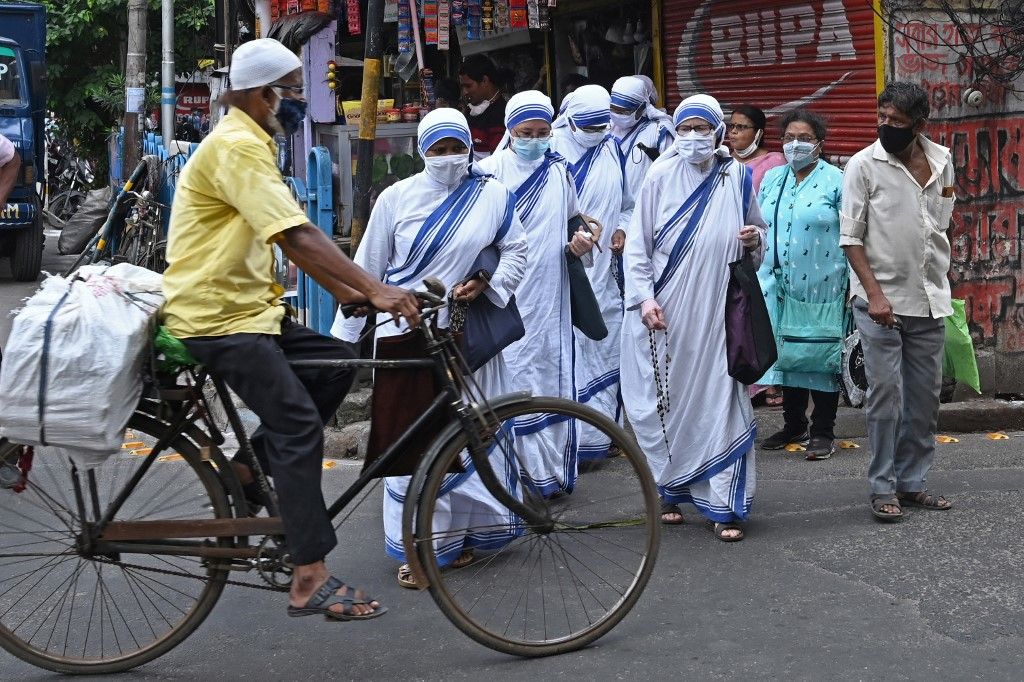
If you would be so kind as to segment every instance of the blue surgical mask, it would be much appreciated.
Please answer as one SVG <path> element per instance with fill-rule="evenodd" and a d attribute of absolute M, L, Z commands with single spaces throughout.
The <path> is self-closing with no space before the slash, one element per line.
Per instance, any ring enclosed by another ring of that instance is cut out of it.
<path fill-rule="evenodd" d="M 275 113 L 277 119 L 286 135 L 290 136 L 297 132 L 301 127 L 306 115 L 307 107 L 307 103 L 302 100 L 287 98 L 282 98 Z"/>
<path fill-rule="evenodd" d="M 794 171 L 798 171 L 806 167 L 817 160 L 818 156 L 818 144 L 797 140 L 793 140 L 783 145 L 783 152 L 788 162 Z"/>
<path fill-rule="evenodd" d="M 530 161 L 534 161 L 543 157 L 550 147 L 550 138 L 531 139 L 514 137 L 512 140 L 512 148 L 516 154 L 525 160 Z"/>

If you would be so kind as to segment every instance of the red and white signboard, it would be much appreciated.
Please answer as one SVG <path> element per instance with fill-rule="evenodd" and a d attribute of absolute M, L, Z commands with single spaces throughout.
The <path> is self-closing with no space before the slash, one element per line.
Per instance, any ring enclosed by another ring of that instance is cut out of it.
<path fill-rule="evenodd" d="M 803 105 L 827 116 L 829 132 L 825 155 L 847 158 L 876 139 L 874 14 L 867 0 L 768 1 L 762 0 L 664 0 L 664 53 L 669 106 L 674 108 L 684 97 L 701 92 L 718 98 L 727 114 L 732 107 L 743 103 L 758 106 L 769 115 L 769 129 L 765 132 L 771 149 L 779 149 L 776 121 L 782 113 Z"/>
<path fill-rule="evenodd" d="M 194 110 L 198 109 L 201 113 L 208 114 L 210 102 L 210 90 L 208 85 L 204 83 L 178 83 L 176 89 L 177 94 L 176 103 L 176 114 L 180 116 L 191 115 Z"/>

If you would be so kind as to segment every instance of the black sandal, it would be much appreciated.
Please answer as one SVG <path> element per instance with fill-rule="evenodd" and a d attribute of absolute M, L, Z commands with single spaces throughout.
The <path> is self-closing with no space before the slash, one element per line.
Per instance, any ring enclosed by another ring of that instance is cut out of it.
<path fill-rule="evenodd" d="M 742 528 L 738 523 L 734 522 L 723 523 L 719 522 L 714 522 L 714 533 L 717 538 L 724 542 L 735 542 L 743 540 L 745 536 Z M 735 536 L 726 536 L 725 531 L 738 531 L 739 534 Z"/>
<path fill-rule="evenodd" d="M 366 594 L 362 599 L 355 599 L 357 590 L 346 584 L 343 596 L 336 593 L 345 584 L 340 580 L 332 576 L 309 598 L 304 607 L 297 607 L 289 606 L 287 610 L 289 616 L 296 617 L 323 614 L 327 620 L 347 621 L 368 620 L 381 616 L 389 610 L 382 604 L 368 614 L 354 614 L 354 606 L 359 605 L 371 605 L 375 600 Z M 343 605 L 341 611 L 333 611 L 330 607 L 337 604 Z"/>
<path fill-rule="evenodd" d="M 935 510 L 944 511 L 952 508 L 952 503 L 940 495 L 934 495 L 925 490 L 918 492 L 898 492 L 896 495 L 900 502 L 912 506 L 919 507 L 930 510 Z"/>
<path fill-rule="evenodd" d="M 888 494 L 873 494 L 871 497 L 871 506 L 872 514 L 879 520 L 885 522 L 893 522 L 902 519 L 903 513 L 900 501 L 896 495 Z M 894 506 L 900 511 L 896 512 L 885 512 L 882 508 L 886 506 Z"/>
<path fill-rule="evenodd" d="M 661 523 L 665 525 L 681 525 L 685 523 L 685 518 L 684 518 L 680 507 L 676 504 L 666 502 L 662 502 L 660 507 Z M 668 514 L 675 514 L 679 516 L 679 520 L 667 520 L 663 517 Z"/>

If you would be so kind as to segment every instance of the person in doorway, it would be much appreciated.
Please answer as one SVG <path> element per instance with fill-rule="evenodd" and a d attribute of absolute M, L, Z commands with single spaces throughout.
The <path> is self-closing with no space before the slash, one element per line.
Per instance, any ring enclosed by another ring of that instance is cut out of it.
<path fill-rule="evenodd" d="M 769 226 L 765 259 L 758 274 L 772 320 L 778 329 L 780 294 L 806 303 L 843 305 L 848 285 L 848 271 L 846 259 L 839 245 L 839 210 L 842 193 L 842 172 L 822 158 L 822 147 L 826 139 L 827 125 L 824 117 L 804 109 L 797 109 L 785 115 L 780 123 L 786 166 L 772 169 L 765 175 L 759 195 L 761 211 Z M 781 372 L 773 368 L 761 381 L 767 385 L 782 386 L 784 427 L 761 443 L 762 450 L 779 450 L 792 443 L 804 446 L 806 460 L 827 460 L 835 451 L 834 425 L 839 401 L 838 375 L 835 371 Z M 813 400 L 813 412 L 808 430 L 808 400 Z M 846 326 L 845 321 L 835 332 L 838 339 L 842 339 Z"/>
<path fill-rule="evenodd" d="M 597 342 L 575 329 L 575 371 L 576 399 L 616 421 L 621 421 L 621 402 L 619 396 L 619 336 L 622 318 L 622 298 L 617 281 L 615 253 L 621 252 L 625 239 L 625 229 L 633 208 L 633 199 L 625 184 L 617 145 L 610 133 L 610 94 L 599 85 L 585 85 L 576 90 L 564 100 L 558 117 L 553 124 L 552 149 L 567 159 L 578 195 L 580 213 L 600 224 L 599 252 L 594 255 L 594 264 L 587 272 L 608 331 L 606 338 Z M 610 442 L 590 428 L 584 428 L 580 434 L 579 453 L 580 460 L 595 460 L 609 455 Z"/>
<path fill-rule="evenodd" d="M 678 504 L 690 501 L 713 524 L 716 538 L 730 543 L 744 538 L 741 522 L 747 518 L 755 490 L 754 446 L 755 422 L 746 387 L 728 374 L 724 309 L 729 279 L 729 264 L 749 252 L 757 264 L 762 258 L 764 225 L 752 187 L 752 171 L 732 159 L 722 143 L 725 137 L 724 117 L 718 102 L 708 95 L 696 95 L 685 99 L 673 113 L 677 136 L 674 146 L 655 163 L 641 189 L 628 231 L 625 253 L 626 316 L 622 330 L 622 399 L 641 448 L 645 451 L 662 500 L 661 519 L 666 525 L 685 522 Z"/>
<path fill-rule="evenodd" d="M 561 94 L 563 101 L 567 96 L 580 87 L 587 85 L 592 84 L 592 81 L 582 74 L 576 73 L 570 73 L 563 77 L 559 84 Z"/>
<path fill-rule="evenodd" d="M 274 278 L 274 245 L 342 302 L 366 302 L 418 325 L 419 313 L 416 297 L 406 291 L 385 285 L 355 265 L 312 223 L 288 190 L 276 165 L 275 134 L 294 132 L 305 116 L 301 60 L 277 40 L 261 39 L 245 43 L 234 53 L 230 69 L 231 89 L 223 99 L 230 112 L 191 157 L 181 173 L 171 212 L 166 271 L 163 276 L 164 324 L 212 374 L 222 379 L 262 421 L 252 438 L 252 447 L 264 471 L 273 478 L 294 571 L 287 612 L 294 616 L 320 614 L 336 620 L 361 620 L 380 616 L 387 610 L 375 600 L 330 575 L 323 560 L 338 542 L 321 493 L 324 422 L 333 416 L 354 379 L 350 370 L 292 370 L 289 359 L 341 359 L 355 357 L 348 345 L 320 335 L 289 319 L 281 299 L 283 290 Z M 234 464 L 251 508 L 269 501 L 252 476 L 252 462 L 237 458 Z"/>
<path fill-rule="evenodd" d="M 894 521 L 903 517 L 902 504 L 933 510 L 950 510 L 952 502 L 927 490 L 927 476 L 933 463 L 944 350 L 944 318 L 952 314 L 949 274 L 951 248 L 947 234 L 954 203 L 954 167 L 950 150 L 929 140 L 924 134 L 930 112 L 927 92 L 918 85 L 896 81 L 886 86 L 878 98 L 878 140 L 852 157 L 845 170 L 841 212 L 841 244 L 852 268 L 850 293 L 855 321 L 861 336 L 868 387 L 866 413 L 872 456 L 868 471 L 872 514 L 881 521 Z"/>
<path fill-rule="evenodd" d="M 485 158 L 495 151 L 505 134 L 505 101 L 502 91 L 508 76 L 501 70 L 485 55 L 480 54 L 467 57 L 459 67 L 459 81 L 467 106 L 467 117 L 472 135 L 474 157 L 477 161 Z"/>
<path fill-rule="evenodd" d="M 526 270 L 519 289 L 528 293 L 517 300 L 526 335 L 505 349 L 503 354 L 509 367 L 514 390 L 529 391 L 536 395 L 574 399 L 573 356 L 574 333 L 572 325 L 566 249 L 579 258 L 589 256 L 593 244 L 584 234 L 576 234 L 567 245 L 567 221 L 579 213 L 576 189 L 566 161 L 550 150 L 553 109 L 550 99 L 539 91 L 525 91 L 510 98 L 507 108 L 508 145 L 477 165 L 481 171 L 493 175 L 515 193 L 517 213 L 523 224 L 529 246 Z M 552 423 L 538 431 L 517 437 L 526 475 L 543 495 L 550 496 L 572 491 L 577 473 L 576 428 L 572 421 Z"/>
<path fill-rule="evenodd" d="M 22 163 L 20 155 L 11 140 L 0 133 L 0 211 L 5 206 L 12 190 L 17 183 Z"/>
<path fill-rule="evenodd" d="M 638 76 L 626 76 L 615 81 L 611 91 L 611 110 L 612 134 L 616 137 L 623 159 L 625 178 L 630 194 L 636 196 L 651 164 L 672 145 L 675 135 L 671 117 L 654 106 L 647 90 L 647 83 Z"/>
<path fill-rule="evenodd" d="M 515 207 L 515 197 L 502 183 L 471 168 L 472 141 L 466 117 L 455 109 L 434 109 L 419 123 L 417 144 L 426 169 L 387 188 L 379 197 L 353 260 L 373 275 L 390 283 L 405 285 L 435 276 L 452 292 L 455 302 L 468 303 L 483 294 L 500 307 L 506 306 L 518 287 L 526 266 L 527 243 Z M 521 527 L 515 516 L 486 490 L 478 474 L 451 474 L 443 485 L 434 522 L 439 566 L 459 568 L 473 562 L 475 549 L 498 549 L 516 537 Z M 402 511 L 410 476 L 386 477 L 383 510 L 386 554 L 399 561 L 405 561 L 402 537 Z M 500 352 L 472 375 L 486 398 L 511 392 L 508 368 Z M 494 244 L 499 251 L 499 262 L 489 280 L 480 275 L 465 280 L 482 250 Z M 492 467 L 509 486 L 518 479 L 518 463 L 506 460 L 507 450 L 495 446 L 491 456 Z M 344 319 L 339 313 L 331 334 L 348 341 L 358 340 L 364 326 L 360 319 Z M 403 562 L 397 571 L 399 585 L 414 589 L 418 587 L 411 567 Z M 387 324 L 376 329 L 377 337 L 394 336 L 407 331 L 406 327 Z M 466 523 L 488 525 L 493 531 L 480 536 L 466 532 Z M 453 204 L 447 200 L 457 191 L 464 199 Z M 463 464 L 471 468 L 468 453 L 464 453 Z M 448 327 L 446 313 L 437 324 Z"/>

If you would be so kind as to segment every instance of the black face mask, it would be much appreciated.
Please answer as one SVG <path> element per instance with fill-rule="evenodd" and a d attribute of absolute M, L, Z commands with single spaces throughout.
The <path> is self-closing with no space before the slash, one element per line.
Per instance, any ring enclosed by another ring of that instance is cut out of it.
<path fill-rule="evenodd" d="M 281 99 L 276 116 L 286 135 L 291 136 L 299 130 L 305 118 L 307 107 L 306 101 L 291 99 Z"/>
<path fill-rule="evenodd" d="M 889 125 L 880 125 L 878 128 L 878 137 L 885 151 L 891 154 L 897 154 L 904 151 L 914 140 L 916 136 L 913 127 L 907 128 L 899 128 Z"/>

